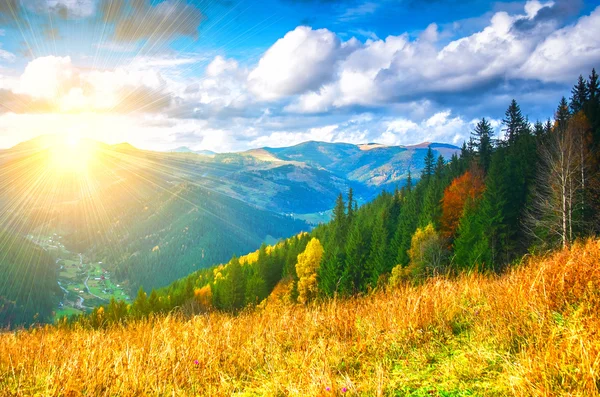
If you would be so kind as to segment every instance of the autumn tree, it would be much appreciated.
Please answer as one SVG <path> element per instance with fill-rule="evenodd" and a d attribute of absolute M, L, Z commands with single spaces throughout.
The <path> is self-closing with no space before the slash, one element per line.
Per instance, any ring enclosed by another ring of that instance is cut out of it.
<path fill-rule="evenodd" d="M 316 297 L 317 291 L 317 274 L 323 254 L 323 248 L 320 242 L 317 238 L 312 238 L 306 247 L 305 251 L 298 255 L 298 261 L 296 265 L 296 271 L 298 279 L 298 301 L 304 304 Z"/>
<path fill-rule="evenodd" d="M 409 266 L 407 270 L 411 273 L 413 277 L 420 278 L 436 275 L 443 273 L 446 264 L 447 252 L 444 241 L 434 228 L 431 223 L 424 228 L 418 228 L 411 240 L 411 246 L 408 252 L 410 260 Z"/>
<path fill-rule="evenodd" d="M 484 189 L 483 173 L 479 168 L 475 167 L 466 172 L 461 176 L 453 180 L 451 184 L 445 189 L 442 201 L 442 213 L 441 228 L 443 237 L 450 239 L 454 237 L 465 208 L 465 203 L 472 203 L 481 196 Z"/>

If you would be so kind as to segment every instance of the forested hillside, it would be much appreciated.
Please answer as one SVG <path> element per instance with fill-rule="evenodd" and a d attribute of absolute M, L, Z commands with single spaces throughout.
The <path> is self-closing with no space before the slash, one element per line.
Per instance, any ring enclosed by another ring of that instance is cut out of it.
<path fill-rule="evenodd" d="M 97 325 L 109 318 L 114 321 L 131 316 L 135 317 L 152 312 L 168 311 L 187 302 L 192 310 L 207 310 L 211 308 L 233 311 L 262 302 L 269 295 L 292 301 L 306 302 L 312 299 L 365 293 L 388 283 L 397 284 L 405 280 L 417 281 L 440 274 L 480 271 L 500 272 L 530 251 L 544 252 L 550 249 L 569 246 L 574 240 L 598 233 L 599 200 L 600 94 L 597 75 L 594 70 L 588 80 L 582 78 L 574 88 L 570 102 L 563 98 L 559 103 L 553 119 L 531 125 L 515 100 L 511 102 L 504 116 L 503 138 L 496 137 L 488 121 L 483 119 L 477 124 L 468 143 L 464 144 L 460 156 L 454 155 L 447 161 L 441 156 L 435 157 L 431 149 L 426 153 L 424 170 L 415 184 L 410 177 L 406 185 L 392 193 L 383 193 L 370 203 L 358 208 L 351 189 L 346 200 L 340 195 L 334 208 L 332 221 L 316 228 L 309 234 L 303 234 L 270 247 L 263 246 L 258 252 L 243 258 L 234 258 L 227 264 L 191 275 L 167 288 L 152 292 L 149 298 L 142 289 L 130 309 L 114 302 L 102 309 L 104 317 L 97 317 L 97 310 L 88 320 Z"/>
<path fill-rule="evenodd" d="M 26 239 L 2 230 L 0 234 L 0 282 L 0 325 L 7 326 L 50 321 L 54 306 L 58 300 L 61 292 L 56 282 L 58 270 L 55 265 L 55 260 L 49 253 Z"/>

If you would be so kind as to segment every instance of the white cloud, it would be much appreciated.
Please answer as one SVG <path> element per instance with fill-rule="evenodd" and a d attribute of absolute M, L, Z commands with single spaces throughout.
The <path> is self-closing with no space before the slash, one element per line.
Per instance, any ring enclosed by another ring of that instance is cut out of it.
<path fill-rule="evenodd" d="M 600 60 L 600 6 L 588 16 L 581 17 L 575 25 L 568 26 L 557 31 L 548 36 L 535 50 L 517 73 L 526 77 L 548 82 L 569 82 L 584 69 L 590 68 L 597 65 Z"/>
<path fill-rule="evenodd" d="M 553 2 L 541 2 L 534 0 L 526 3 L 523 14 L 495 13 L 485 28 L 471 35 L 453 41 L 443 46 L 438 45 L 439 34 L 437 25 L 431 24 L 417 39 L 411 40 L 408 35 L 390 36 L 383 40 L 369 40 L 363 44 L 353 46 L 343 54 L 337 47 L 330 47 L 327 59 L 336 59 L 337 63 L 322 70 L 317 64 L 295 72 L 306 80 L 314 78 L 320 83 L 316 88 L 305 85 L 298 86 L 296 90 L 289 90 L 288 95 L 301 93 L 286 109 L 290 111 L 302 113 L 316 113 L 350 105 L 383 106 L 392 102 L 409 102 L 448 93 L 457 94 L 497 81 L 508 79 L 530 78 L 536 80 L 558 82 L 570 81 L 584 68 L 588 68 L 600 61 L 600 7 L 589 16 L 580 18 L 576 25 L 556 30 L 556 22 L 552 19 L 536 22 L 536 17 L 539 11 L 554 6 Z M 281 57 L 276 67 L 286 71 L 288 57 Z M 334 33 L 320 30 L 320 36 L 329 36 Z M 336 73 L 328 78 L 321 78 L 327 71 Z M 526 31 L 520 28 L 526 21 L 528 27 Z"/>
<path fill-rule="evenodd" d="M 342 43 L 336 35 L 327 29 L 312 30 L 310 27 L 300 26 L 280 39 L 263 55 L 255 69 L 251 71 L 248 79 L 250 90 L 260 98 L 266 100 L 273 100 L 311 90 L 316 90 L 332 78 L 335 73 L 335 65 L 339 58 L 343 56 L 355 42 Z"/>
<path fill-rule="evenodd" d="M 35 98 L 53 99 L 64 93 L 69 91 L 73 85 L 75 85 L 78 77 L 75 68 L 73 68 L 70 57 L 64 57 L 48 56 L 35 59 L 28 64 L 20 78 L 16 92 L 34 97 Z"/>

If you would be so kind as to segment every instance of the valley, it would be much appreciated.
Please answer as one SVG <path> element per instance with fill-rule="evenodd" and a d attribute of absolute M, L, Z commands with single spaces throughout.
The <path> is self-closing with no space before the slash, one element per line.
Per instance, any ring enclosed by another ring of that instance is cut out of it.
<path fill-rule="evenodd" d="M 107 270 L 102 262 L 92 263 L 87 261 L 83 254 L 70 252 L 61 241 L 62 237 L 56 234 L 48 236 L 35 236 L 31 235 L 27 236 L 29 240 L 47 251 L 56 258 L 57 274 L 57 283 L 63 293 L 53 312 L 53 318 L 54 322 L 65 316 L 71 316 L 83 314 L 100 305 L 107 304 L 112 298 L 130 303 L 130 298 L 125 291 L 125 286 L 117 282 Z"/>

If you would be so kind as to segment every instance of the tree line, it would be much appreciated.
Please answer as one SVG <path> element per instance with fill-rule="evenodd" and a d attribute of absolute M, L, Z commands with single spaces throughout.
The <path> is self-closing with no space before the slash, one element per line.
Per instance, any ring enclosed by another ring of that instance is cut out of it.
<path fill-rule="evenodd" d="M 598 77 L 594 69 L 588 79 L 580 77 L 569 100 L 562 97 L 552 118 L 531 123 L 515 100 L 510 103 L 502 121 L 502 134 L 497 136 L 490 122 L 484 118 L 479 121 L 459 154 L 446 159 L 428 150 L 421 175 L 408 175 L 406 184 L 392 192 L 384 192 L 372 201 L 358 208 L 351 189 L 346 196 L 338 195 L 331 221 L 273 246 L 264 245 L 256 252 L 241 258 L 233 257 L 228 263 L 194 273 L 160 290 L 154 290 L 148 295 L 141 289 L 132 305 L 114 301 L 77 320 L 96 326 L 178 308 L 192 312 L 211 310 L 236 311 L 261 304 L 275 297 L 293 302 L 306 303 L 312 300 L 363 293 L 388 285 L 408 281 L 418 281 L 431 276 L 468 271 L 501 272 L 528 252 L 541 252 L 570 245 L 575 239 L 598 235 L 600 224 L 600 92 Z"/>

